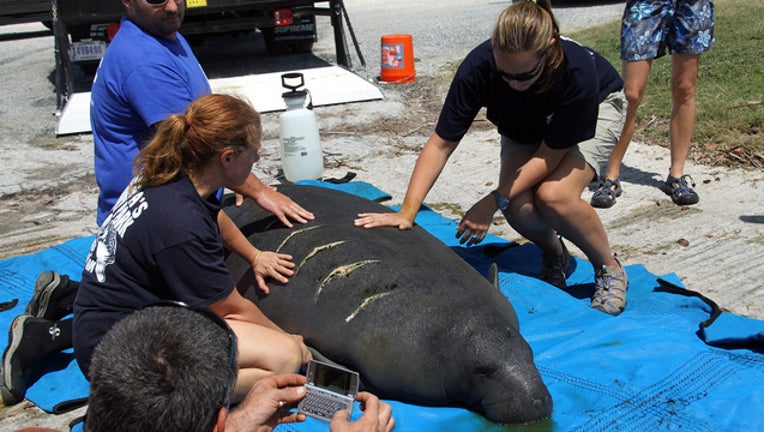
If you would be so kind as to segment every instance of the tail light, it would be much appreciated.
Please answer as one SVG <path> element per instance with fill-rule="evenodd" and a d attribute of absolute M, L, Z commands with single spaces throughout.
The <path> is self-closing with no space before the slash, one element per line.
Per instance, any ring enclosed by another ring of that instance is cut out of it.
<path fill-rule="evenodd" d="M 120 24 L 116 23 L 112 23 L 107 27 L 106 31 L 107 37 L 109 42 L 111 42 L 116 35 L 120 27 Z"/>
<path fill-rule="evenodd" d="M 284 26 L 293 24 L 294 20 L 293 11 L 289 8 L 282 8 L 274 10 L 273 19 L 274 25 L 279 26 Z"/>

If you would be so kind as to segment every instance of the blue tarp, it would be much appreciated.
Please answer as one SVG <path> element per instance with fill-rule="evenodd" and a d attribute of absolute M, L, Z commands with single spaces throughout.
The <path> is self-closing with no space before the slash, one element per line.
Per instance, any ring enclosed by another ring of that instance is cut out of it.
<path fill-rule="evenodd" d="M 593 285 L 593 269 L 588 262 L 578 259 L 576 269 L 569 279 L 570 291 L 564 292 L 534 278 L 541 263 L 540 251 L 533 244 L 517 245 L 491 235 L 481 247 L 461 248 L 454 235 L 456 223 L 424 208 L 416 219 L 418 223 L 460 254 L 479 271 L 485 273 L 492 261 L 500 268 L 500 289 L 512 302 L 520 318 L 521 332 L 533 348 L 537 365 L 554 399 L 554 412 L 550 419 L 530 426 L 506 428 L 488 423 L 480 416 L 460 408 L 423 407 L 391 401 L 397 423 L 396 431 L 492 431 L 515 430 L 576 431 L 764 431 L 764 322 L 717 311 L 712 302 L 697 296 L 666 292 L 656 276 L 640 265 L 627 266 L 630 283 L 627 308 L 620 316 L 613 317 L 589 308 Z M 0 331 L 6 331 L 13 317 L 22 312 L 31 295 L 34 280 L 41 270 L 51 269 L 77 278 L 93 237 L 76 239 L 33 255 L 16 257 L 0 262 L 0 302 L 18 298 L 20 303 L 11 310 L 0 313 Z M 86 396 L 87 384 L 69 355 L 64 354 L 48 364 L 49 371 L 34 381 L 26 397 L 49 412 L 60 402 Z M 328 431 L 327 424 L 310 420 L 306 423 L 278 426 L 280 431 Z M 349 183 L 353 192 L 372 200 L 387 195 L 368 184 Z M 680 285 L 678 278 L 672 274 L 661 276 L 668 284 Z"/>

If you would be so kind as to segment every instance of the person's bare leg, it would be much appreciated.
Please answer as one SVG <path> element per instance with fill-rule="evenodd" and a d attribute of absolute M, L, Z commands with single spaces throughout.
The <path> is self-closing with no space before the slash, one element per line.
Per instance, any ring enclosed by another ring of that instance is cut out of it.
<path fill-rule="evenodd" d="M 605 229 L 595 209 L 585 201 L 581 199 L 581 193 L 594 175 L 594 170 L 580 158 L 567 154 L 553 174 L 538 187 L 536 195 L 539 211 L 547 223 L 556 229 L 559 234 L 573 243 L 584 253 L 595 268 L 599 268 L 604 265 L 613 266 L 619 266 L 612 254 Z"/>
<path fill-rule="evenodd" d="M 513 199 L 504 215 L 510 225 L 517 232 L 540 248 L 545 255 L 555 256 L 562 254 L 562 248 L 554 230 L 538 211 L 534 198 L 535 190 L 529 190 Z M 500 183 L 507 179 L 532 157 L 534 152 L 518 151 L 513 153 L 502 161 L 500 176 Z"/>
<path fill-rule="evenodd" d="M 301 348 L 295 339 L 288 335 L 266 327 L 247 322 L 232 320 L 226 320 L 238 338 L 238 351 L 237 362 L 239 366 L 239 371 L 233 397 L 233 401 L 237 402 L 242 400 L 254 383 L 264 377 L 280 373 L 294 373 L 298 371 L 302 362 Z"/>
<path fill-rule="evenodd" d="M 627 110 L 623 128 L 619 140 L 609 158 L 606 178 L 613 180 L 617 180 L 620 175 L 620 168 L 624 157 L 634 134 L 638 108 L 644 96 L 647 84 L 649 73 L 651 69 L 652 59 L 647 60 L 629 61 L 622 61 L 622 71 L 624 82 L 624 91 L 627 102 Z"/>
<path fill-rule="evenodd" d="M 671 86 L 673 105 L 670 127 L 670 146 L 671 162 L 669 173 L 672 177 L 679 178 L 684 174 L 684 167 L 691 143 L 692 135 L 696 120 L 696 95 L 698 67 L 700 55 L 694 55 L 672 54 L 672 71 Z"/>

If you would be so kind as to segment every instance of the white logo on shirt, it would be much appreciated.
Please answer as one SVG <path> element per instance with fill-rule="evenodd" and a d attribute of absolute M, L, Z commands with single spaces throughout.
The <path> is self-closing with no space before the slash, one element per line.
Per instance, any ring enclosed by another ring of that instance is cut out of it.
<path fill-rule="evenodd" d="M 98 281 L 103 283 L 106 279 L 106 267 L 114 262 L 117 249 L 117 236 L 124 237 L 125 232 L 148 207 L 142 190 L 138 190 L 131 194 L 130 191 L 135 190 L 132 183 L 122 194 L 99 230 L 95 240 L 91 247 L 89 255 L 85 265 L 85 270 L 95 274 Z"/>

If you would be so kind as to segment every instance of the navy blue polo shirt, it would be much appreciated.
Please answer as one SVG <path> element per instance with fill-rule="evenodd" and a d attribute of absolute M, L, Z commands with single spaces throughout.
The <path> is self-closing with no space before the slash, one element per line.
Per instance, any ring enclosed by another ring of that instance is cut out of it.
<path fill-rule="evenodd" d="M 581 142 L 594 137 L 599 105 L 608 95 L 623 88 L 623 81 L 613 66 L 603 57 L 594 51 L 569 39 L 562 38 L 558 42 L 564 51 L 564 60 L 556 74 L 552 87 L 547 92 L 537 93 L 538 82 L 525 91 L 515 91 L 500 77 L 495 64 L 490 40 L 486 41 L 471 51 L 457 70 L 444 104 L 435 130 L 439 136 L 448 141 L 460 141 L 466 133 L 480 109 L 485 107 L 488 120 L 497 126 L 499 133 L 520 143 L 533 144 L 543 140 L 549 147 L 557 149 L 570 148 Z"/>

